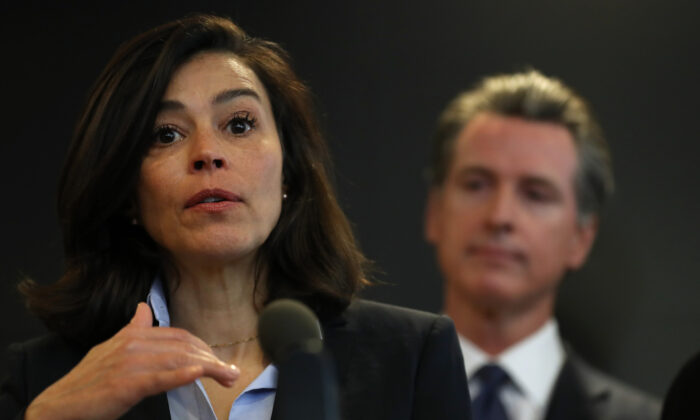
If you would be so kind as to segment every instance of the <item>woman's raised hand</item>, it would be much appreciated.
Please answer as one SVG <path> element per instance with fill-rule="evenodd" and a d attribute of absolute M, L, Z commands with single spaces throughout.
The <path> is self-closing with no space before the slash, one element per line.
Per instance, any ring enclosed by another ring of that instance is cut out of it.
<path fill-rule="evenodd" d="M 139 303 L 135 314 L 129 324 L 108 340 L 92 348 L 82 360 L 67 374 L 38 395 L 29 406 L 25 416 L 25 420 L 40 419 L 117 419 L 145 397 L 179 387 L 204 376 L 212 378 L 224 386 L 232 386 L 240 373 L 237 367 L 223 363 L 204 342 L 183 329 L 153 327 L 151 309 L 146 303 Z"/>

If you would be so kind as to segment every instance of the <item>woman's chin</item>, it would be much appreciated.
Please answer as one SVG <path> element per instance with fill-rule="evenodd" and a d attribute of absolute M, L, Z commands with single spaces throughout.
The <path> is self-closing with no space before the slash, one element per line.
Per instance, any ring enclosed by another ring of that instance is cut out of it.
<path fill-rule="evenodd" d="M 241 265 L 251 264 L 253 260 L 258 247 L 248 246 L 231 246 L 234 244 L 229 243 L 224 245 L 206 245 L 180 250 L 174 254 L 177 266 L 192 269 L 196 266 L 198 270 L 202 269 L 219 268 Z"/>

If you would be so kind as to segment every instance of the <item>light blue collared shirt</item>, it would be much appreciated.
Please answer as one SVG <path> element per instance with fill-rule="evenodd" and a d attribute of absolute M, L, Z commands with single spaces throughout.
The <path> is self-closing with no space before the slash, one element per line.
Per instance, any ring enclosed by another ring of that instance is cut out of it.
<path fill-rule="evenodd" d="M 228 420 L 270 420 L 276 391 L 278 371 L 274 365 L 270 363 L 257 378 L 253 380 L 235 400 L 229 413 Z M 197 378 L 196 382 L 168 391 L 167 396 L 171 420 L 217 420 L 212 407 L 201 381 Z M 170 327 L 170 319 L 161 279 L 156 279 L 152 285 L 147 300 L 160 327 Z"/>

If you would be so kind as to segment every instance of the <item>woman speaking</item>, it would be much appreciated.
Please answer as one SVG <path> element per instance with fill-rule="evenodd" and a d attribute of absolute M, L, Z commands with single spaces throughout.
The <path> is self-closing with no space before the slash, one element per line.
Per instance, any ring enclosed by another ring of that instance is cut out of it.
<path fill-rule="evenodd" d="M 304 302 L 320 318 L 325 344 L 338 373 L 341 413 L 343 419 L 469 419 L 469 400 L 459 347 L 451 322 L 443 317 L 354 299 L 365 281 L 365 262 L 329 183 L 329 157 L 314 114 L 309 91 L 291 70 L 286 53 L 277 44 L 250 37 L 228 19 L 200 14 L 154 28 L 121 46 L 95 83 L 75 132 L 60 179 L 58 199 L 59 215 L 64 237 L 66 271 L 58 281 L 45 287 L 26 280 L 20 286 L 29 307 L 48 327 L 50 334 L 9 348 L 9 367 L 0 390 L 0 419 L 271 419 L 277 386 L 277 369 L 262 352 L 257 335 L 258 315 L 267 304 L 282 297 Z"/>

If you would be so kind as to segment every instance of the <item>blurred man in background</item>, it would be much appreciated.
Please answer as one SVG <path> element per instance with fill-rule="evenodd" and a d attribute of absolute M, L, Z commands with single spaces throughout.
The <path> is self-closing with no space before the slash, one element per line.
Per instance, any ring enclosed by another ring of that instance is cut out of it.
<path fill-rule="evenodd" d="M 458 96 L 441 115 L 435 135 L 430 173 L 431 183 L 426 212 L 425 238 L 435 246 L 439 266 L 445 279 L 445 312 L 454 320 L 462 345 L 476 420 L 634 419 L 639 420 L 659 418 L 659 402 L 617 381 L 587 365 L 561 339 L 553 314 L 558 286 L 567 271 L 579 268 L 585 261 L 595 239 L 601 207 L 613 191 L 613 177 L 607 144 L 585 101 L 560 82 L 532 71 L 486 78 L 476 88 Z"/>

